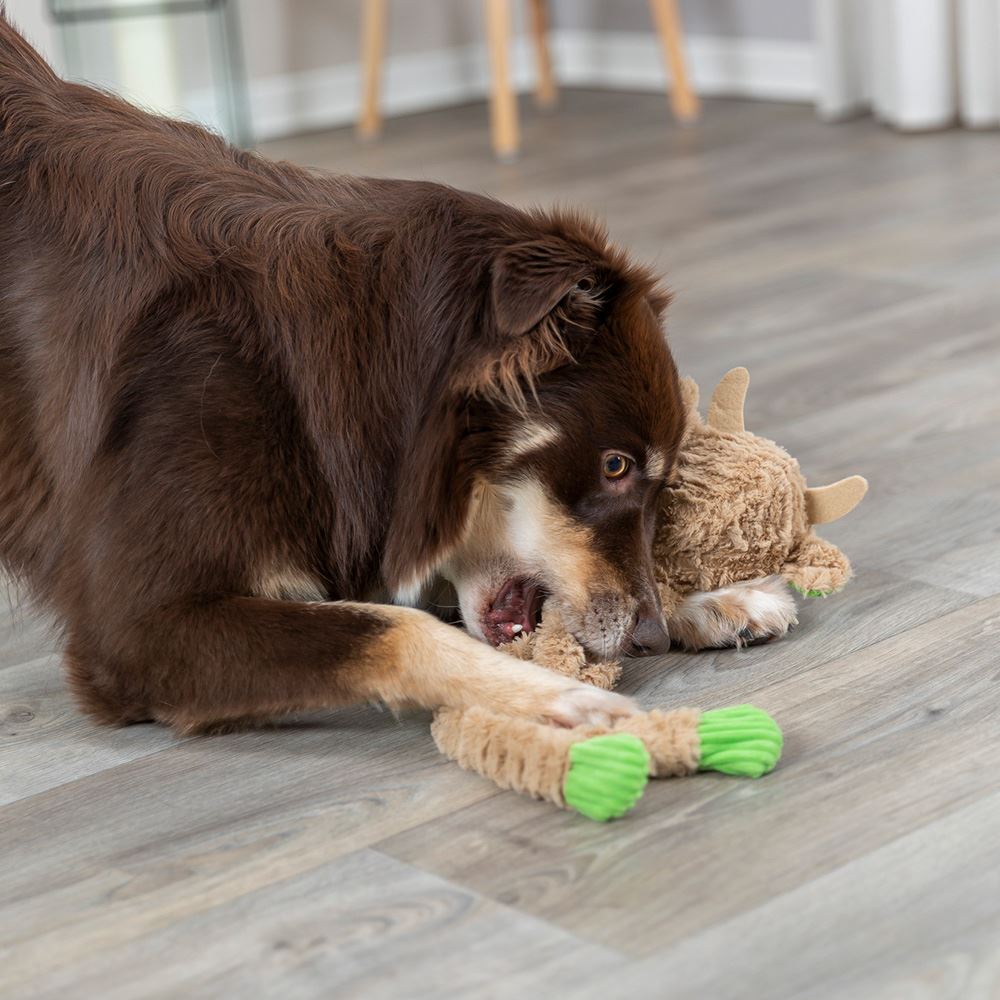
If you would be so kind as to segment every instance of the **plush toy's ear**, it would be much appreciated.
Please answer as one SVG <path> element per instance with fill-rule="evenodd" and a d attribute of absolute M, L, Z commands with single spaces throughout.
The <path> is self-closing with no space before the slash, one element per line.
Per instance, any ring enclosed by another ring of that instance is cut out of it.
<path fill-rule="evenodd" d="M 749 374 L 746 368 L 738 367 L 730 370 L 720 381 L 712 395 L 707 420 L 708 425 L 721 431 L 735 433 L 744 432 L 744 404 L 749 381 Z"/>
<path fill-rule="evenodd" d="M 521 337 L 538 327 L 561 302 L 574 292 L 585 298 L 594 291 L 595 280 L 585 259 L 567 253 L 566 244 L 560 241 L 543 239 L 509 247 L 502 251 L 494 262 L 492 276 L 492 306 L 497 330 L 503 337 Z"/>
<path fill-rule="evenodd" d="M 807 518 L 810 524 L 820 524 L 829 523 L 846 515 L 864 498 L 868 488 L 868 483 L 862 476 L 855 475 L 823 487 L 806 489 L 805 493 Z"/>

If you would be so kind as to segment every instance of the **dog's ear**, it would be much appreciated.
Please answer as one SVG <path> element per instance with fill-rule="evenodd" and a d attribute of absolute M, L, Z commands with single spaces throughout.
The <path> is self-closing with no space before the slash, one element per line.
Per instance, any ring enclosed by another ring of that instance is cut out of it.
<path fill-rule="evenodd" d="M 501 397 L 517 405 L 523 403 L 525 387 L 530 390 L 536 377 L 573 361 L 594 329 L 600 302 L 594 265 L 581 254 L 575 256 L 564 242 L 552 238 L 523 243 L 504 249 L 493 262 L 491 288 L 492 333 L 478 343 L 479 355 L 473 359 L 464 387 L 472 392 Z"/>
<path fill-rule="evenodd" d="M 595 280 L 587 261 L 567 252 L 566 244 L 559 241 L 538 240 L 506 248 L 495 260 L 492 273 L 492 308 L 497 331 L 503 337 L 521 337 L 540 326 L 558 305 L 571 296 L 588 297 L 593 294 Z"/>

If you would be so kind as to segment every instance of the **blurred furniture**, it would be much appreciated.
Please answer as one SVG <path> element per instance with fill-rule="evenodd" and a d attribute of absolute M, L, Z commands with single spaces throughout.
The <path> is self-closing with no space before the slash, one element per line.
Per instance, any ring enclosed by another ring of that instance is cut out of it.
<path fill-rule="evenodd" d="M 509 70 L 509 56 L 511 40 L 511 0 L 484 0 L 486 38 L 491 72 L 490 109 L 492 144 L 498 158 L 507 159 L 516 156 L 520 143 L 517 101 Z M 386 31 L 386 0 L 363 0 L 361 41 L 362 99 L 357 128 L 360 137 L 371 138 L 378 134 L 382 122 L 379 104 L 379 89 Z M 674 115 L 681 121 L 691 121 L 699 114 L 699 101 L 690 84 L 685 61 L 682 29 L 676 0 L 649 0 L 652 18 L 661 44 L 665 66 L 672 84 L 669 95 Z M 528 0 L 530 27 L 537 64 L 535 95 L 539 105 L 545 107 L 555 105 L 557 94 L 548 46 L 548 17 L 547 0 Z"/>
<path fill-rule="evenodd" d="M 232 0 L 107 0 L 48 0 L 48 10 L 53 21 L 60 27 L 69 70 L 74 75 L 89 78 L 76 35 L 85 24 L 107 23 L 118 27 L 124 22 L 135 23 L 137 31 L 135 39 L 119 29 L 114 36 L 119 74 L 126 77 L 118 83 L 142 93 L 144 83 L 159 84 L 162 98 L 153 109 L 167 114 L 176 113 L 176 107 L 162 106 L 170 103 L 179 104 L 181 98 L 174 77 L 172 38 L 147 50 L 130 51 L 136 39 L 150 40 L 150 19 L 205 14 L 214 56 L 211 60 L 213 74 L 221 67 L 224 110 L 222 116 L 227 137 L 236 144 L 246 146 L 253 142 L 246 73 L 243 56 L 237 4 Z M 139 32 L 139 25 L 144 25 L 146 30 Z"/>

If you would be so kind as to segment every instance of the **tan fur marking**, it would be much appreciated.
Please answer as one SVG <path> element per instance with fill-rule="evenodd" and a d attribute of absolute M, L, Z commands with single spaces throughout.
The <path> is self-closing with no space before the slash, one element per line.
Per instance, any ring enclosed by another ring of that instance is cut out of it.
<path fill-rule="evenodd" d="M 375 643 L 358 678 L 366 696 L 379 699 L 394 707 L 410 706 L 466 708 L 477 705 L 502 713 L 571 725 L 623 717 L 636 711 L 632 702 L 616 694 L 600 691 L 537 666 L 501 654 L 455 628 L 433 620 L 421 612 L 398 607 L 389 612 L 393 627 Z"/>
<path fill-rule="evenodd" d="M 312 602 L 325 600 L 326 596 L 319 582 L 311 574 L 289 567 L 269 572 L 262 578 L 254 589 L 254 595 L 276 600 Z"/>
<path fill-rule="evenodd" d="M 563 596 L 572 603 L 585 605 L 598 580 L 608 575 L 610 570 L 593 550 L 591 532 L 562 512 L 550 498 L 541 484 L 533 478 L 525 478 L 504 491 L 511 506 L 510 519 L 510 534 L 518 555 L 527 562 L 538 560 L 548 567 L 560 581 Z"/>
<path fill-rule="evenodd" d="M 555 443 L 560 438 L 560 431 L 554 426 L 549 424 L 529 422 L 518 431 L 518 437 L 512 442 L 509 453 L 511 458 L 518 458 Z"/>
<path fill-rule="evenodd" d="M 659 449 L 651 447 L 647 448 L 646 473 L 647 477 L 653 479 L 658 480 L 663 479 L 666 473 L 666 466 L 665 457 Z"/>

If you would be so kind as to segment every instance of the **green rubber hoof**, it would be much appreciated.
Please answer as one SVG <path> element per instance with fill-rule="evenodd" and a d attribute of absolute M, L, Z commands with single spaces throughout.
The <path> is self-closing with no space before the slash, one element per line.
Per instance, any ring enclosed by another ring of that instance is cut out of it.
<path fill-rule="evenodd" d="M 839 591 L 836 589 L 825 590 L 819 589 L 806 589 L 794 583 L 790 583 L 790 586 L 801 595 L 807 598 L 824 598 L 833 595 Z"/>
<path fill-rule="evenodd" d="M 698 726 L 701 754 L 699 770 L 712 770 L 731 775 L 757 778 L 771 771 L 780 758 L 783 741 L 781 730 L 770 715 L 750 704 L 703 712 Z"/>
<path fill-rule="evenodd" d="M 595 737 L 573 744 L 569 752 L 570 765 L 563 785 L 563 796 L 567 805 L 592 820 L 605 821 L 620 817 L 633 808 L 641 797 L 648 779 L 649 755 L 642 741 L 636 736 L 626 733 L 612 733 Z"/>

